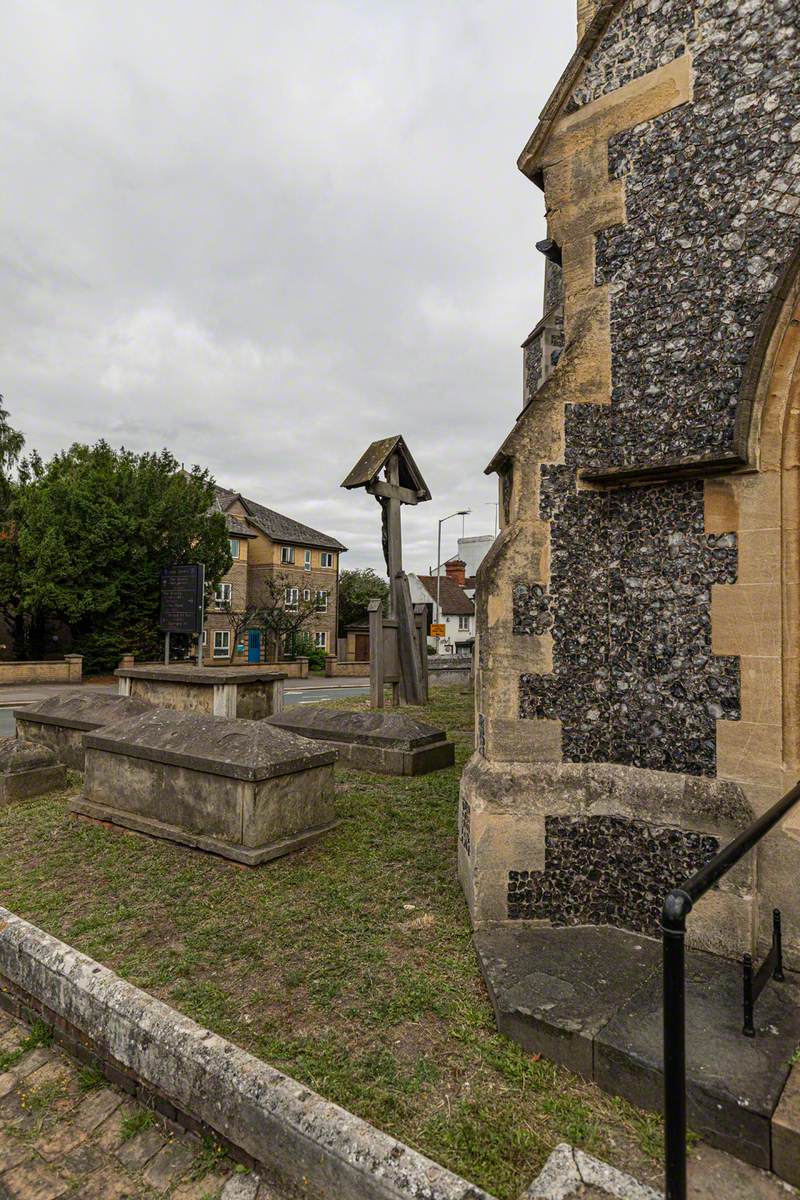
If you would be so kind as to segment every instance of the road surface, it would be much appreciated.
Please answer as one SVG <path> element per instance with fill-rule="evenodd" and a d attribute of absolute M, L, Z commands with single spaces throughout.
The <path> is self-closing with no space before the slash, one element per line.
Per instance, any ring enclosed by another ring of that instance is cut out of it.
<path fill-rule="evenodd" d="M 284 701 L 286 705 L 319 703 L 327 700 L 360 696 L 369 694 L 368 680 L 334 680 L 325 682 L 314 680 L 289 680 L 285 685 Z M 16 731 L 13 709 L 34 703 L 48 696 L 75 689 L 70 685 L 21 685 L 0 687 L 0 736 L 14 736 Z M 95 690 L 115 692 L 115 686 L 98 686 Z M 92 684 L 83 685 L 91 689 Z"/>

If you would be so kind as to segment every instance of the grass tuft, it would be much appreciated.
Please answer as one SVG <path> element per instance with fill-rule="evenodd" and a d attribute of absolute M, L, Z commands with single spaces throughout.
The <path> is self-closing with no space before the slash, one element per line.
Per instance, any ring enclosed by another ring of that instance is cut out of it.
<path fill-rule="evenodd" d="M 123 1141 L 128 1141 L 137 1135 L 152 1127 L 156 1120 L 155 1115 L 152 1110 L 140 1107 L 133 1112 L 125 1115 L 120 1123 L 120 1130 Z"/>

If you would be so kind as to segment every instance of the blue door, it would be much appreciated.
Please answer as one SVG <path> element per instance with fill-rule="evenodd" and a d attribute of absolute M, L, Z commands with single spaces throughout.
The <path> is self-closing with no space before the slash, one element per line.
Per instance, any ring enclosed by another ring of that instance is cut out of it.
<path fill-rule="evenodd" d="M 248 630 L 248 663 L 252 663 L 259 664 L 261 657 L 261 635 L 259 630 L 255 629 Z"/>

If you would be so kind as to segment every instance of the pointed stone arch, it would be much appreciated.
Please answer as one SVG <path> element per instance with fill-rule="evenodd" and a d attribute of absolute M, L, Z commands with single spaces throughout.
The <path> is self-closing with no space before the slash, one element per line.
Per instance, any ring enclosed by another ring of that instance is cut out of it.
<path fill-rule="evenodd" d="M 741 784 L 756 813 L 762 812 L 800 779 L 800 249 L 777 289 L 748 371 L 746 446 L 749 469 L 734 475 L 705 481 L 706 531 L 711 534 L 735 530 L 738 541 L 738 579 L 736 585 L 714 588 L 712 603 L 713 652 L 739 656 L 741 667 L 741 721 L 717 723 L 718 777 Z M 800 900 L 795 900 L 797 874 L 800 864 L 800 813 L 790 814 L 782 828 L 763 843 L 759 853 L 759 932 L 765 941 L 770 911 L 776 905 L 785 909 L 794 958 L 800 951 Z"/>

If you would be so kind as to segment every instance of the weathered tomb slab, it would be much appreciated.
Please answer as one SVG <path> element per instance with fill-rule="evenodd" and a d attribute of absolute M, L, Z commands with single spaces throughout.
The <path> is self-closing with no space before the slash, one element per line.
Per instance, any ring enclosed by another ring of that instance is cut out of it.
<path fill-rule="evenodd" d="M 610 928 L 496 928 L 475 932 L 474 940 L 481 969 L 494 1009 L 499 1031 L 529 1051 L 540 1053 L 588 1079 L 593 1077 L 594 1040 L 599 1031 L 658 968 L 661 947 L 652 939 Z"/>
<path fill-rule="evenodd" d="M 336 748 L 340 761 L 353 768 L 395 775 L 418 775 L 452 766 L 455 760 L 455 745 L 446 739 L 445 732 L 404 712 L 334 710 L 321 704 L 296 706 L 269 719 L 270 724 Z"/>
<path fill-rule="evenodd" d="M 72 811 L 221 855 L 254 866 L 312 842 L 335 825 L 333 751 L 262 721 L 229 719 L 150 707 L 148 712 L 87 735 L 84 791 L 70 802 Z"/>
<path fill-rule="evenodd" d="M 158 706 L 202 714 L 251 720 L 260 720 L 282 711 L 284 682 L 287 673 L 265 667 L 196 667 L 184 665 L 145 664 L 116 669 L 120 695 L 130 696 Z"/>
<path fill-rule="evenodd" d="M 0 741 L 0 806 L 38 795 L 65 786 L 66 768 L 48 747 L 21 738 L 3 737 Z"/>
<path fill-rule="evenodd" d="M 687 1094 L 689 1127 L 713 1144 L 760 1168 L 771 1169 L 771 1122 L 789 1074 L 791 1058 L 800 1041 L 800 979 L 791 973 L 783 983 L 769 981 L 755 1008 L 756 1038 L 745 1038 L 742 1033 L 742 986 L 741 965 L 704 952 L 688 952 L 686 964 Z M 660 1110 L 662 1103 L 662 979 L 658 972 L 635 994 L 597 1036 L 595 1046 L 595 1077 L 600 1086 L 643 1107 Z"/>
<path fill-rule="evenodd" d="M 105 726 L 150 710 L 151 706 L 144 701 L 103 692 L 81 689 L 55 695 L 14 711 L 18 736 L 48 747 L 53 750 L 58 761 L 73 769 L 84 770 L 84 734 Z"/>

